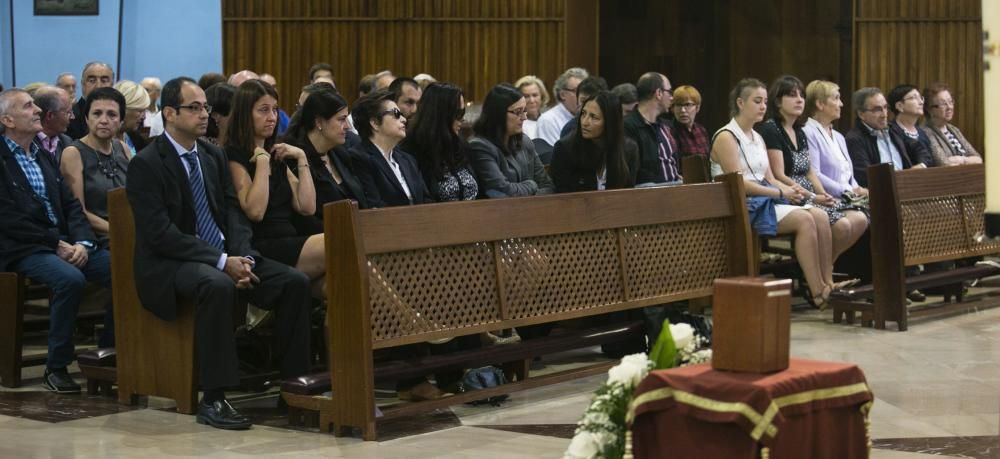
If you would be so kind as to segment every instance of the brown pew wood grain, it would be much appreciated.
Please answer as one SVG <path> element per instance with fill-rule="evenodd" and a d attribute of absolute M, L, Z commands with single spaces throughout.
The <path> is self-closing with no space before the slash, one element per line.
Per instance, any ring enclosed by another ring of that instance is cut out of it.
<path fill-rule="evenodd" d="M 327 317 L 332 396 L 286 396 L 293 409 L 319 409 L 320 429 L 344 435 L 359 427 L 365 440 L 376 439 L 376 417 L 372 352 L 376 349 L 519 326 L 539 324 L 710 296 L 715 278 L 750 274 L 754 268 L 742 177 L 731 173 L 715 183 L 662 188 L 609 191 L 415 206 L 361 211 L 350 201 L 325 206 L 325 225 L 328 305 Z M 609 363 L 592 366 L 438 400 L 382 407 L 386 419 L 605 371 Z"/>

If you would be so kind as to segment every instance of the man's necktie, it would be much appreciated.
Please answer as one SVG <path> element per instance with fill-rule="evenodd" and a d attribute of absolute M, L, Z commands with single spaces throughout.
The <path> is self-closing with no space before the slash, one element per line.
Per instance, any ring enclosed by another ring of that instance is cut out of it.
<path fill-rule="evenodd" d="M 196 214 L 196 224 L 198 236 L 200 238 L 221 251 L 225 252 L 221 231 L 213 218 L 207 198 L 203 178 L 199 166 L 197 158 L 197 152 L 192 151 L 181 155 L 187 163 L 190 169 L 189 178 Z"/>

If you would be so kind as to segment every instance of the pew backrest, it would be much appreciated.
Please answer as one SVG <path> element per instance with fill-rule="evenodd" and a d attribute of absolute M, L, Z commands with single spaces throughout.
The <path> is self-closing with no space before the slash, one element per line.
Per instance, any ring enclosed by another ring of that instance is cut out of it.
<path fill-rule="evenodd" d="M 372 350 L 488 331 L 550 322 L 710 296 L 715 278 L 748 275 L 752 269 L 750 234 L 742 177 L 731 174 L 714 183 L 674 187 L 607 191 L 364 210 L 345 200 L 324 207 L 328 338 L 334 424 L 362 427 L 367 439 L 374 438 L 374 415 Z"/>

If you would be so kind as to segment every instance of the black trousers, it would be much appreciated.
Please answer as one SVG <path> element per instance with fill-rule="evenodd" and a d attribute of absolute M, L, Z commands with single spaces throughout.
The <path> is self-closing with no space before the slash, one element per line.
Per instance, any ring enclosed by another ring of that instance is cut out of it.
<path fill-rule="evenodd" d="M 252 289 L 238 290 L 230 276 L 212 266 L 193 262 L 184 264 L 177 274 L 175 287 L 179 298 L 191 300 L 195 305 L 195 344 L 200 383 L 203 390 L 231 387 L 239 384 L 238 360 L 233 321 L 233 309 L 237 299 L 244 299 L 261 308 L 276 311 L 274 327 L 277 354 L 281 360 L 280 373 L 283 378 L 293 378 L 308 373 L 310 369 L 310 282 L 306 275 L 278 262 L 261 257 L 256 257 L 255 273 L 262 281 Z"/>

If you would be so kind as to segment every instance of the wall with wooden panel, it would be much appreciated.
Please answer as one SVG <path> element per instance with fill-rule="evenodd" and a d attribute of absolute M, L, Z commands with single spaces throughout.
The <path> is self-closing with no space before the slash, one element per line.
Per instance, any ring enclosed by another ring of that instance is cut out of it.
<path fill-rule="evenodd" d="M 782 74 L 796 75 L 807 83 L 813 79 L 822 78 L 841 82 L 850 78 L 850 0 L 825 0 L 810 2 L 798 0 L 726 0 L 695 2 L 680 0 L 634 0 L 626 2 L 601 1 L 601 43 L 600 66 L 609 83 L 634 82 L 646 71 L 658 71 L 667 75 L 674 87 L 684 84 L 694 85 L 704 97 L 699 119 L 711 132 L 729 120 L 728 93 L 738 80 L 745 77 L 756 77 L 768 83 Z"/>
<path fill-rule="evenodd" d="M 490 87 L 499 82 L 512 82 L 526 74 L 536 74 L 550 86 L 567 62 L 565 0 L 282 0 L 223 0 L 224 72 L 231 73 L 245 68 L 275 74 L 283 107 L 290 108 L 306 81 L 309 67 L 315 62 L 329 62 L 333 67 L 338 88 L 351 101 L 356 97 L 358 80 L 364 75 L 390 68 L 397 75 L 431 74 L 440 81 L 448 81 L 464 87 L 467 101 L 481 101 Z M 594 12 L 588 16 L 596 24 L 596 0 L 587 0 Z"/>
<path fill-rule="evenodd" d="M 954 122 L 978 150 L 983 151 L 982 28 L 980 0 L 855 0 L 854 27 L 854 63 L 856 87 L 877 86 L 887 91 L 899 83 L 910 83 L 922 88 L 932 82 L 940 81 L 950 85 L 956 102 Z"/>

